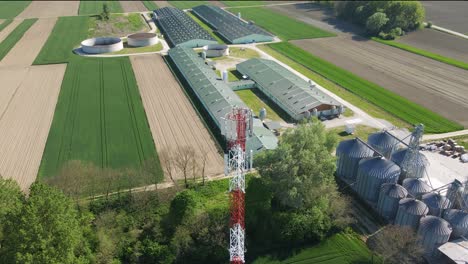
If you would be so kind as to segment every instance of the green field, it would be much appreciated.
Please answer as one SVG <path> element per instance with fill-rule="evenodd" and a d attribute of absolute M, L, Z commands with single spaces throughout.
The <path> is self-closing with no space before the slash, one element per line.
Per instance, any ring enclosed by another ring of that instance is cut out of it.
<path fill-rule="evenodd" d="M 108 54 L 116 54 L 114 55 L 123 54 L 143 53 L 152 52 L 157 52 L 162 50 L 163 48 L 163 46 L 161 42 L 158 42 L 157 44 L 150 46 L 140 47 L 136 47 L 128 46 L 127 42 L 124 42 L 124 49 L 122 49 L 122 50 L 110 53 L 105 53 Z"/>
<path fill-rule="evenodd" d="M 274 11 L 260 7 L 253 8 L 231 8 L 227 10 L 235 14 L 240 12 L 243 19 L 255 21 L 255 24 L 276 35 L 283 40 L 305 39 L 336 36 L 335 34 L 322 30 Z"/>
<path fill-rule="evenodd" d="M 245 0 L 243 1 L 221 1 L 222 3 L 228 7 L 249 6 L 254 6 L 261 5 L 265 5 L 265 1 L 253 1 Z"/>
<path fill-rule="evenodd" d="M 182 9 L 190 9 L 193 7 L 200 5 L 206 4 L 210 4 L 209 1 L 169 1 L 169 4 L 177 8 Z"/>
<path fill-rule="evenodd" d="M 373 263 L 372 258 L 372 254 L 363 241 L 352 234 L 339 233 L 332 236 L 323 241 L 319 244 L 302 250 L 298 253 L 290 257 L 284 259 L 280 259 L 272 256 L 268 256 L 257 258 L 252 264 L 270 264 L 305 263 L 338 264 L 358 264 Z M 380 263 L 380 261 L 376 262 L 374 263 Z"/>
<path fill-rule="evenodd" d="M 80 1 L 79 11 L 79 15 L 96 15 L 101 13 L 103 9 L 103 4 L 106 2 L 111 13 L 123 13 L 123 10 L 121 6 L 119 1 Z"/>
<path fill-rule="evenodd" d="M 213 38 L 219 43 L 225 43 L 218 35 L 214 33 L 213 29 L 212 29 L 191 12 L 186 12 L 189 16 L 203 28 L 208 31 Z"/>
<path fill-rule="evenodd" d="M 88 21 L 88 38 L 108 36 L 117 37 L 127 36 L 136 32 L 141 32 L 149 30 L 148 26 L 139 13 L 132 13 L 127 15 L 121 14 L 111 14 L 108 20 L 102 20 L 97 17 L 90 17 Z"/>
<path fill-rule="evenodd" d="M 0 19 L 8 19 L 16 17 L 19 14 L 32 2 L 30 1 L 0 1 Z"/>
<path fill-rule="evenodd" d="M 468 70 L 468 63 L 467 63 L 460 61 L 434 53 L 421 49 L 402 43 L 397 42 L 395 41 L 387 40 L 383 40 L 379 38 L 373 37 L 371 39 L 380 43 L 384 44 L 401 49 L 407 51 L 423 56 L 442 62 L 447 64 L 467 70 Z"/>
<path fill-rule="evenodd" d="M 22 22 L 0 43 L 0 61 L 3 59 L 14 46 L 22 37 L 25 33 L 37 20 L 37 18 L 33 18 L 35 19 L 27 19 Z"/>
<path fill-rule="evenodd" d="M 78 46 L 82 40 L 86 39 L 88 28 L 88 20 L 91 18 L 84 16 L 78 16 L 74 17 L 60 17 L 54 27 L 47 41 L 36 58 L 33 64 L 37 65 L 40 64 L 47 64 L 64 63 L 68 62 L 73 54 L 73 49 Z"/>
<path fill-rule="evenodd" d="M 39 178 L 47 179 L 56 175 L 61 168 L 67 161 L 78 160 L 91 163 L 98 167 L 105 168 L 132 168 L 137 169 L 144 161 L 157 155 L 130 61 L 128 57 L 120 58 L 85 58 L 76 56 L 71 59 L 67 67 L 56 108 L 39 172 Z M 150 184 L 138 173 L 133 179 L 118 184 L 122 188 Z M 103 186 L 93 186 L 98 189 Z"/>
<path fill-rule="evenodd" d="M 152 11 L 156 9 L 158 9 L 158 7 L 154 1 L 152 1 L 144 0 L 146 1 L 142 1 L 142 2 L 146 8 L 150 11 Z"/>
<path fill-rule="evenodd" d="M 423 123 L 426 127 L 426 133 L 440 133 L 454 131 L 463 129 L 463 126 L 447 119 L 421 106 L 386 89 L 349 72 L 315 56 L 300 48 L 289 43 L 277 43 L 268 45 L 272 48 L 310 69 L 370 102 L 380 107 L 389 113 L 402 119 L 411 124 Z"/>
<path fill-rule="evenodd" d="M 14 20 L 11 19 L 7 19 L 3 21 L 0 25 L 0 32 Z"/>

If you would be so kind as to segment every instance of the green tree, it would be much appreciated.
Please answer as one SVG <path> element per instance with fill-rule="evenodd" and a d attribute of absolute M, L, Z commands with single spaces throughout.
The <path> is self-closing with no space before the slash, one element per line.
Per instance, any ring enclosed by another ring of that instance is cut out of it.
<path fill-rule="evenodd" d="M 389 20 L 386 15 L 385 13 L 380 12 L 376 12 L 367 19 L 366 24 L 366 30 L 371 34 L 376 34 L 380 32 L 385 25 Z"/>
<path fill-rule="evenodd" d="M 11 179 L 3 179 L 0 174 L 0 244 L 0 249 L 3 243 L 3 226 L 8 217 L 15 216 L 19 213 L 24 202 L 24 195 L 21 191 L 20 187 L 18 186 L 17 182 Z"/>
<path fill-rule="evenodd" d="M 5 225 L 4 241 L 8 241 L 8 243 L 3 243 L 0 252 L 2 259 L 2 263 L 87 263 L 90 253 L 89 246 L 84 236 L 84 231 L 90 223 L 84 220 L 78 211 L 73 201 L 56 188 L 40 183 L 35 183 L 31 186 L 29 198 L 25 202 L 18 214 L 7 218 Z"/>

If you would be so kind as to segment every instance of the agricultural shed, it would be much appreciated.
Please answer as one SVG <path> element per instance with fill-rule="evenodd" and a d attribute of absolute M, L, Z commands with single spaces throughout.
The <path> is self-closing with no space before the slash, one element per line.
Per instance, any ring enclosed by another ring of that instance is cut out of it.
<path fill-rule="evenodd" d="M 160 28 L 169 44 L 173 46 L 181 46 L 193 48 L 196 47 L 202 47 L 211 44 L 217 44 L 217 41 L 204 29 L 184 12 L 176 8 L 170 7 L 164 7 L 153 11 L 155 20 Z"/>
<path fill-rule="evenodd" d="M 247 76 L 256 83 L 258 88 L 267 96 L 279 106 L 295 120 L 300 120 L 311 115 L 319 117 L 321 116 L 326 117 L 340 115 L 344 110 L 343 106 L 337 101 L 320 90 L 316 87 L 312 86 L 308 83 L 296 75 L 274 61 L 263 59 L 253 58 L 239 64 L 235 67 L 240 73 Z"/>
<path fill-rule="evenodd" d="M 239 44 L 257 42 L 268 42 L 273 41 L 274 38 L 272 34 L 255 25 L 247 23 L 230 13 L 218 7 L 209 5 L 200 5 L 192 8 L 193 13 L 216 31 L 220 35 L 231 44 Z"/>
<path fill-rule="evenodd" d="M 193 49 L 182 47 L 177 47 L 169 50 L 168 54 L 182 76 L 186 81 L 221 132 L 223 131 L 224 121 L 225 116 L 234 106 L 247 107 L 232 89 L 225 83 L 219 80 L 215 72 L 207 65 L 204 62 Z M 253 131 L 254 135 L 247 143 L 248 149 L 254 150 L 254 153 L 263 149 L 274 149 L 277 145 L 277 139 L 272 132 L 261 125 L 254 125 Z"/>
<path fill-rule="evenodd" d="M 444 254 L 446 256 L 455 263 L 460 264 L 466 264 L 466 260 L 468 259 L 468 241 L 464 239 L 460 239 L 454 240 L 446 243 L 439 247 L 438 250 Z"/>

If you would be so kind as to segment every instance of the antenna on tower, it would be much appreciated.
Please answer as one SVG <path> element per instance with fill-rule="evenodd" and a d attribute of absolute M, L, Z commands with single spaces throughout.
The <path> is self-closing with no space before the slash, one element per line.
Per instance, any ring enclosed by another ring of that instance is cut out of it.
<path fill-rule="evenodd" d="M 424 124 L 420 124 L 415 127 L 415 129 L 411 135 L 410 141 L 408 146 L 408 150 L 406 153 L 401 165 L 401 169 L 404 173 L 406 178 L 416 178 L 420 175 L 422 175 L 420 170 L 425 169 L 419 165 L 418 159 L 420 158 L 419 153 L 419 147 L 424 131 Z"/>

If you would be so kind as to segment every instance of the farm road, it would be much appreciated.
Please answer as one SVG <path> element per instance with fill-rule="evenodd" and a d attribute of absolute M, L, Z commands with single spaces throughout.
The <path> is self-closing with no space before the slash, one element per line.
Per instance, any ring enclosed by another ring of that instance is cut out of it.
<path fill-rule="evenodd" d="M 32 3 L 21 13 L 16 18 L 47 18 L 54 17 L 56 18 L 62 16 L 76 16 L 78 13 L 79 1 L 32 1 Z"/>
<path fill-rule="evenodd" d="M 177 81 L 175 79 L 162 58 L 159 54 L 144 56 L 136 56 L 130 57 L 140 91 L 143 103 L 156 147 L 159 152 L 169 149 L 175 150 L 178 147 L 188 146 L 193 147 L 196 151 L 201 150 L 205 151 L 207 156 L 206 171 L 207 175 L 211 176 L 223 173 L 223 160 L 209 132 L 204 125 Z M 183 175 L 178 175 L 179 179 Z"/>
<path fill-rule="evenodd" d="M 125 13 L 126 12 L 141 12 L 148 11 L 141 1 L 120 1 L 120 3 Z"/>

